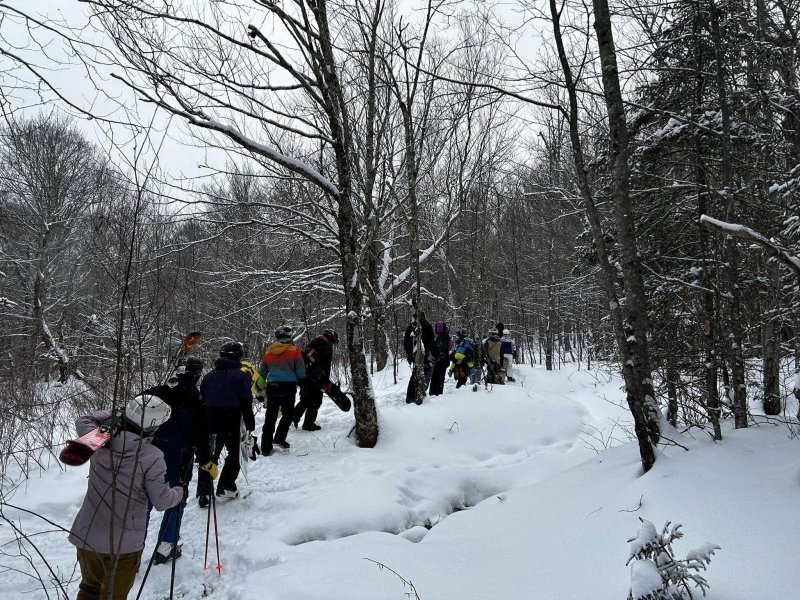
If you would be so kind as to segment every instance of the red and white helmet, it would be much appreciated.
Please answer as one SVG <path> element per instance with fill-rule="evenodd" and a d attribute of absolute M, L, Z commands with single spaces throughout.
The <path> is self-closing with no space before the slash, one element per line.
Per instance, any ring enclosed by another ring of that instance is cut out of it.
<path fill-rule="evenodd" d="M 171 412 L 171 407 L 160 398 L 153 395 L 141 394 L 130 400 L 126 406 L 125 413 L 126 419 L 140 428 L 144 432 L 151 432 L 168 420 Z"/>

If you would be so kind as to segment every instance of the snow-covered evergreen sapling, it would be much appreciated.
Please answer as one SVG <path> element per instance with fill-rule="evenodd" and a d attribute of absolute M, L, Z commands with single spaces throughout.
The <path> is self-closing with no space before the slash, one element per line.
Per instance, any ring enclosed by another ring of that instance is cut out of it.
<path fill-rule="evenodd" d="M 665 524 L 660 534 L 651 522 L 640 518 L 642 524 L 636 536 L 628 540 L 630 547 L 628 563 L 631 567 L 631 585 L 629 591 L 628 600 L 685 600 L 694 598 L 692 588 L 700 590 L 704 597 L 709 586 L 708 581 L 699 573 L 706 569 L 715 551 L 721 549 L 718 545 L 707 543 L 688 553 L 685 559 L 677 559 L 671 545 L 674 541 L 683 537 L 680 524 L 672 525 L 670 521 Z"/>

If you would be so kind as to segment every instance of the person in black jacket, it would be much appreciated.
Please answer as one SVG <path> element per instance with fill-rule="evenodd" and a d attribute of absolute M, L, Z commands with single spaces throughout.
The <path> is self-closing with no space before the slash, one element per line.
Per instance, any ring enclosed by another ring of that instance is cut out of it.
<path fill-rule="evenodd" d="M 236 482 L 240 469 L 240 423 L 243 419 L 248 437 L 255 428 L 255 420 L 252 407 L 251 377 L 241 369 L 241 360 L 244 354 L 244 348 L 240 342 L 228 342 L 223 345 L 213 370 L 204 376 L 200 386 L 200 395 L 207 408 L 210 431 L 215 437 L 213 462 L 217 463 L 223 448 L 227 448 L 227 456 L 217 484 L 216 496 L 226 498 L 238 497 Z M 201 507 L 207 506 L 212 489 L 212 482 L 209 474 L 201 469 L 198 479 L 198 496 Z"/>
<path fill-rule="evenodd" d="M 322 403 L 324 386 L 330 385 L 330 372 L 333 353 L 333 345 L 339 342 L 338 334 L 333 329 L 326 329 L 306 346 L 304 357 L 306 368 L 306 377 L 300 393 L 300 401 L 295 407 L 293 417 L 294 426 L 297 427 L 304 412 L 305 416 L 302 429 L 308 431 L 315 431 L 322 428 L 315 422 Z"/>
<path fill-rule="evenodd" d="M 435 336 L 433 327 L 426 319 L 424 312 L 419 313 L 424 356 L 423 363 L 424 385 L 426 391 L 431 381 L 433 366 L 437 356 Z M 412 366 L 414 362 L 416 315 L 405 331 L 404 340 L 404 348 L 406 352 L 408 361 Z M 407 390 L 406 399 L 407 403 L 415 402 L 415 395 L 416 387 L 413 375 L 410 379 Z"/>
<path fill-rule="evenodd" d="M 152 445 L 160 449 L 163 453 L 167 471 L 167 482 L 171 487 L 180 485 L 186 487 L 191 479 L 194 460 L 208 469 L 208 464 L 211 460 L 209 441 L 208 416 L 197 386 L 204 364 L 201 359 L 189 356 L 184 366 L 180 367 L 176 376 L 166 383 L 147 389 L 143 393 L 159 397 L 171 407 L 169 419 L 157 429 L 152 439 Z M 185 498 L 177 509 L 165 511 L 160 529 L 161 535 L 161 542 L 156 550 L 155 563 L 160 564 L 170 559 L 175 552 L 176 558 L 180 555 L 180 548 L 177 544 L 177 524 L 180 519 L 186 504 Z"/>
<path fill-rule="evenodd" d="M 450 362 L 451 338 L 447 324 L 443 321 L 437 321 L 434 328 L 436 336 L 435 340 L 436 356 L 430 380 L 429 393 L 432 396 L 441 395 L 443 391 L 446 372 Z"/>

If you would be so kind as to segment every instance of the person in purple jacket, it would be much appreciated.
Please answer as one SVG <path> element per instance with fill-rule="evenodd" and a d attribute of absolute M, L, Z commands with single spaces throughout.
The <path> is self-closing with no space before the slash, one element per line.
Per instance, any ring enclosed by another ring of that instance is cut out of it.
<path fill-rule="evenodd" d="M 133 585 L 144 547 L 147 518 L 148 498 L 157 510 L 163 511 L 180 504 L 185 492 L 181 486 L 170 487 L 166 482 L 166 466 L 162 451 L 150 444 L 149 436 L 170 416 L 170 407 L 156 396 L 143 394 L 135 397 L 127 405 L 118 429 L 106 445 L 95 451 L 90 460 L 87 494 L 72 525 L 68 539 L 77 549 L 77 557 L 81 573 L 81 580 L 76 600 L 124 600 Z M 112 416 L 111 411 L 97 411 L 77 419 L 76 428 L 79 436 L 90 432 Z"/>

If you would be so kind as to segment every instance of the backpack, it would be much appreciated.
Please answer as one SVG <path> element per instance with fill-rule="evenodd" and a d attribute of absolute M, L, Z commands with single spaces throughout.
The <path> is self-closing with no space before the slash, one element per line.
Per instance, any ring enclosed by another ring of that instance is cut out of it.
<path fill-rule="evenodd" d="M 441 321 L 436 321 L 435 326 L 435 332 L 436 334 L 440 334 L 445 333 L 446 329 L 446 325 L 445 322 L 440 320 Z"/>
<path fill-rule="evenodd" d="M 441 333 L 437 336 L 436 341 L 438 354 L 441 358 L 447 356 L 450 350 L 450 338 L 446 333 Z"/>
<path fill-rule="evenodd" d="M 472 341 L 468 338 L 464 338 L 456 350 L 456 353 L 459 353 L 465 355 L 467 354 L 467 350 L 472 350 L 473 348 Z"/>

